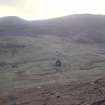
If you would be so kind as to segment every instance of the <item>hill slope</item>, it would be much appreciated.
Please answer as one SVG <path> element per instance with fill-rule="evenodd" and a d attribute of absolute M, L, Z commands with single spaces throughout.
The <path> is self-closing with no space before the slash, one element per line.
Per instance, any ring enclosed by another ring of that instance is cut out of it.
<path fill-rule="evenodd" d="M 41 21 L 26 21 L 21 19 L 17 17 L 10 17 L 0 18 L 0 77 L 0 105 L 14 104 L 23 105 L 46 105 L 50 104 L 59 105 L 57 104 L 70 105 L 101 105 L 105 103 L 105 97 L 104 99 L 105 91 L 105 52 L 105 48 L 101 46 L 101 47 L 96 45 L 104 45 L 105 39 L 104 29 L 105 27 L 105 16 L 91 15 L 73 15 L 69 16 L 60 18 Z M 60 58 L 62 65 L 58 70 L 55 66 L 56 58 Z"/>
<path fill-rule="evenodd" d="M 76 42 L 83 43 L 104 43 L 105 41 L 105 16 L 103 15 L 92 15 L 86 14 L 84 15 L 72 15 L 59 18 L 47 20 L 33 21 L 26 21 L 21 19 L 17 17 L 9 17 L 1 18 L 0 21 L 0 35 L 19 35 L 24 36 L 22 35 L 29 36 L 33 36 L 45 34 L 56 35 L 67 37 L 69 37 L 76 41 Z"/>

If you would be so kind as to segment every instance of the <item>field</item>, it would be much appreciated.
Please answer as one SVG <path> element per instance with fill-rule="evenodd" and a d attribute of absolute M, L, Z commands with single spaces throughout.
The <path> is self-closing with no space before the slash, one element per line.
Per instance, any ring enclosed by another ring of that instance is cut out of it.
<path fill-rule="evenodd" d="M 104 76 L 105 78 L 105 51 L 104 47 L 100 47 L 100 45 L 96 44 L 82 44 L 71 41 L 72 40 L 65 37 L 62 37 L 50 35 L 40 35 L 35 37 L 23 36 L 1 36 L 0 39 L 0 93 L 1 91 L 0 98 L 0 105 L 11 105 L 12 102 L 17 104 L 15 105 L 92 105 L 105 105 L 103 104 L 91 104 L 98 101 L 100 101 L 99 102 L 104 100 L 104 95 L 103 95 L 105 90 L 103 85 L 105 81 Z M 61 60 L 62 64 L 61 68 L 59 68 L 59 70 L 56 69 L 55 64 L 57 57 Z M 98 84 L 97 82 L 98 79 Z"/>

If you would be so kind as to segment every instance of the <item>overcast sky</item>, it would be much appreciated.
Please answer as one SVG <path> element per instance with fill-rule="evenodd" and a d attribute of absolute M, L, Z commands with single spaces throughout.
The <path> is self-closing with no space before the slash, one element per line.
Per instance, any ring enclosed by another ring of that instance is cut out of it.
<path fill-rule="evenodd" d="M 91 14 L 105 14 L 105 0 L 0 0 L 0 17 L 5 16 L 18 16 L 28 20 L 39 19 L 45 19 L 57 17 L 66 15 L 75 14 L 84 14 L 82 13 L 88 14 L 86 13 Z"/>

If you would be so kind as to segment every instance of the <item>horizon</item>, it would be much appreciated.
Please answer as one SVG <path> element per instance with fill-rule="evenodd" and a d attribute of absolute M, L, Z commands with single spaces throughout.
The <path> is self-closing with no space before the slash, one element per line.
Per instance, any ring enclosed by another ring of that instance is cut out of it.
<path fill-rule="evenodd" d="M 81 16 L 85 15 L 96 16 L 105 16 L 105 14 L 90 14 L 86 13 L 88 14 L 73 14 L 62 16 L 55 17 L 43 19 L 35 19 L 29 20 L 24 18 L 20 16 L 10 16 L 12 15 L 8 16 L 1 16 L 0 18 L 9 18 L 10 17 L 19 18 L 26 21 L 42 21 L 47 20 L 58 19 L 71 16 L 76 16 L 83 15 Z"/>
<path fill-rule="evenodd" d="M 41 0 L 0 0 L 0 17 L 11 16 L 16 16 L 22 18 L 26 20 L 44 20 L 49 19 L 56 18 L 69 15 L 78 14 L 96 14 L 105 15 L 105 6 L 104 8 L 105 1 L 103 0 L 99 1 L 101 0 L 87 0 L 89 1 L 83 0 L 61 0 L 63 1 L 59 0 L 43 0 L 45 1 Z"/>

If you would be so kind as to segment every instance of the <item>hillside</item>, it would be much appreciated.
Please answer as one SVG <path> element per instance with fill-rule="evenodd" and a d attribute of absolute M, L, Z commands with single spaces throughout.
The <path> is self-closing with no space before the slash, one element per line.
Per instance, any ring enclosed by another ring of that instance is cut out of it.
<path fill-rule="evenodd" d="M 69 16 L 48 20 L 32 21 L 27 21 L 17 17 L 8 17 L 0 18 L 0 105 L 13 105 L 11 104 L 20 105 L 104 105 L 105 103 L 105 46 L 104 48 L 105 40 L 105 16 L 99 15 L 73 15 Z M 58 57 L 62 63 L 61 68 L 56 68 L 55 64 Z"/>
<path fill-rule="evenodd" d="M 69 37 L 76 41 L 76 42 L 83 43 L 104 43 L 105 41 L 105 16 L 103 15 L 92 15 L 86 14 L 84 15 L 72 15 L 59 18 L 51 19 L 47 20 L 33 21 L 26 21 L 21 19 L 17 17 L 9 17 L 1 18 L 0 21 L 0 35 L 15 35 L 24 36 L 22 35 L 29 36 L 34 36 L 46 34 L 51 35 L 57 35 L 65 37 Z"/>

